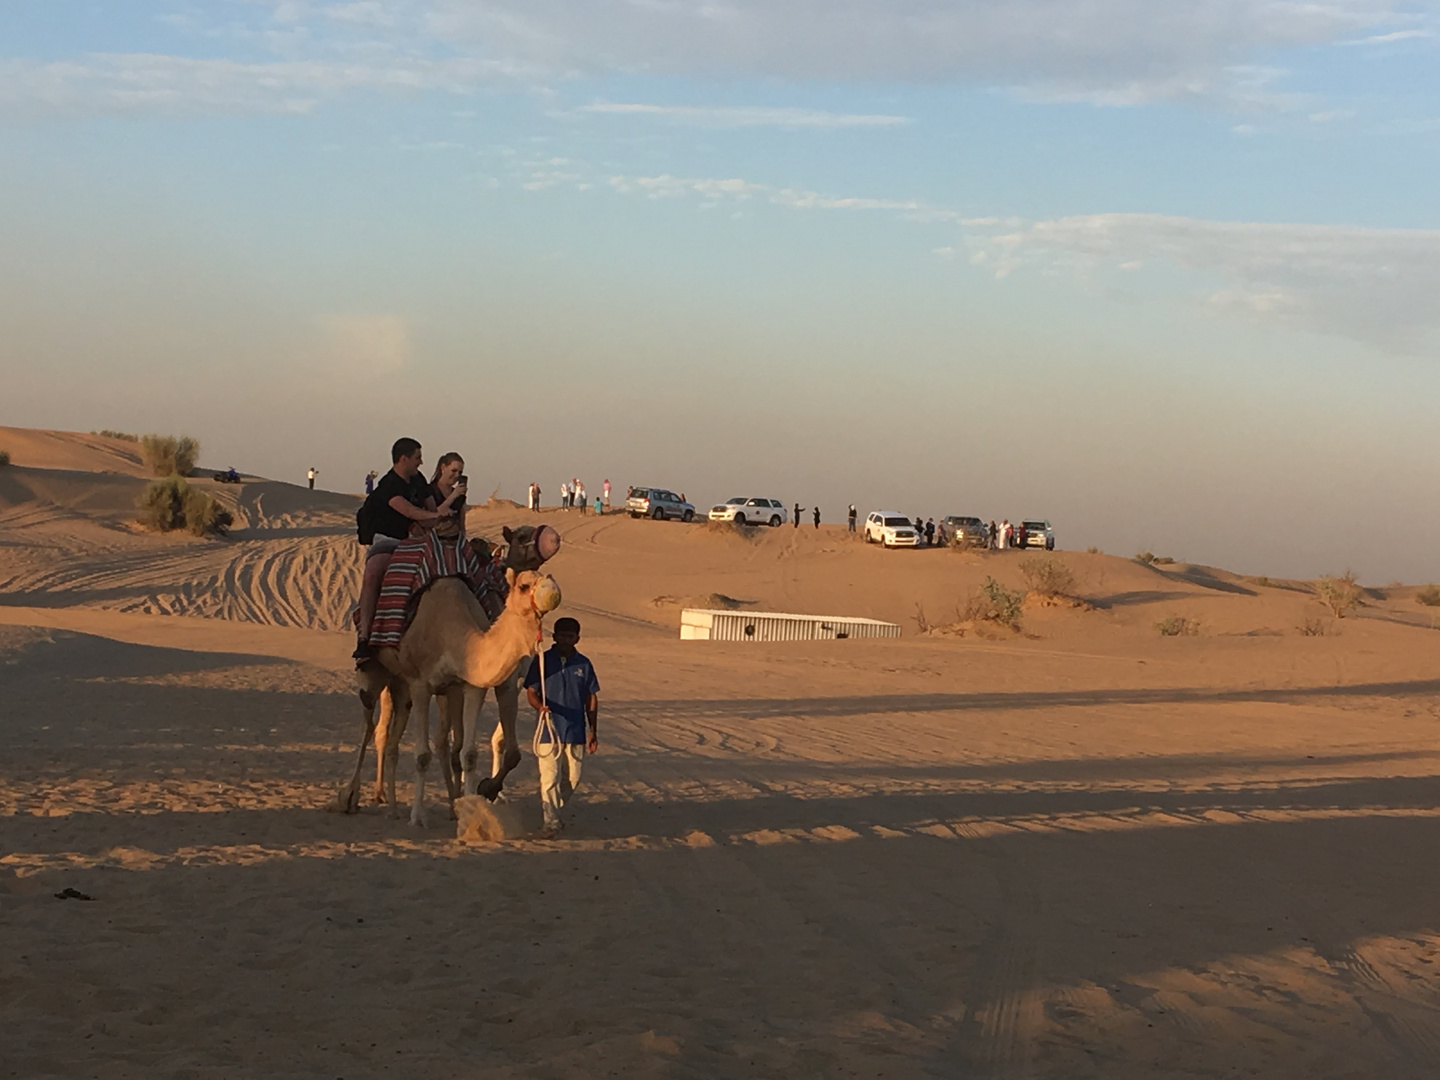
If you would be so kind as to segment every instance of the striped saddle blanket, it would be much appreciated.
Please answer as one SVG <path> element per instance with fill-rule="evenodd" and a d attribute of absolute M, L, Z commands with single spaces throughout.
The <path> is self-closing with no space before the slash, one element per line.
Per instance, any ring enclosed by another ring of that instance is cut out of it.
<path fill-rule="evenodd" d="M 507 590 L 503 565 L 499 560 L 499 548 L 492 559 L 484 560 L 475 552 L 465 535 L 446 538 L 431 532 L 402 542 L 394 552 L 382 583 L 368 639 L 372 647 L 398 648 L 401 638 L 413 619 L 421 595 L 434 581 L 447 577 L 460 577 L 483 603 L 490 592 L 503 598 Z"/>

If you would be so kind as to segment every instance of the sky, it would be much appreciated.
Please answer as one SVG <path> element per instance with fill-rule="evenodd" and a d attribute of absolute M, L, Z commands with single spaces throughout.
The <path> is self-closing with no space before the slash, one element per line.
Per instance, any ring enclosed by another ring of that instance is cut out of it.
<path fill-rule="evenodd" d="M 313 464 L 322 487 L 355 492 L 401 434 L 465 456 L 473 491 L 519 498 L 534 479 L 552 501 L 563 479 L 672 487 L 702 508 L 733 495 L 771 495 L 842 520 L 845 504 L 916 514 L 1051 519 L 1061 547 L 1164 554 L 1253 574 L 1307 576 L 1353 569 L 1369 584 L 1440 580 L 1440 199 L 1440 4 L 1338 0 L 436 0 L 0 3 L 0 424 L 195 434 L 205 462 L 298 482 Z"/>

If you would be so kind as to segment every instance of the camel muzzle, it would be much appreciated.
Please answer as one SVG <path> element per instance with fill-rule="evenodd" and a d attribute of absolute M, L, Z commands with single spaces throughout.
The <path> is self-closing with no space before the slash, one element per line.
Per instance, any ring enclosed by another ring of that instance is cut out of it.
<path fill-rule="evenodd" d="M 537 611 L 543 615 L 555 610 L 561 604 L 561 592 L 560 588 L 553 578 L 547 574 L 536 583 L 533 593 L 533 603 Z"/>

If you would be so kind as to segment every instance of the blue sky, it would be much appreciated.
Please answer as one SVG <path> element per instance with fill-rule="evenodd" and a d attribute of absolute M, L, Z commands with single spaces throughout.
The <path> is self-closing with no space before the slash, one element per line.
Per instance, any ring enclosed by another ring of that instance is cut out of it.
<path fill-rule="evenodd" d="M 517 497 L 532 478 L 553 494 L 568 476 L 676 487 L 702 503 L 753 491 L 839 512 L 848 501 L 912 512 L 1051 517 L 1065 546 L 1155 550 L 1257 573 L 1309 575 L 1353 566 L 1367 581 L 1440 578 L 1434 536 L 1440 528 L 1433 408 L 1440 395 L 1440 77 L 1436 5 L 1342 2 L 943 0 L 377 0 L 373 2 L 61 3 L 0 3 L 0 356 L 7 375 L 0 422 L 72 428 L 184 429 L 203 438 L 206 460 L 295 479 L 312 463 L 331 487 L 353 489 L 401 432 L 465 454 L 474 483 Z"/>

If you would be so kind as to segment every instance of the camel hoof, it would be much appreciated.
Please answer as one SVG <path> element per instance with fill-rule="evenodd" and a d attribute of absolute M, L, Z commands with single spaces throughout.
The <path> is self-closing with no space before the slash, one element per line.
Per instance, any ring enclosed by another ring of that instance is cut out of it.
<path fill-rule="evenodd" d="M 488 801 L 493 803 L 498 798 L 502 791 L 503 781 L 495 778 L 486 778 L 477 784 L 477 794 L 481 795 Z"/>

